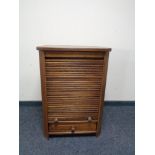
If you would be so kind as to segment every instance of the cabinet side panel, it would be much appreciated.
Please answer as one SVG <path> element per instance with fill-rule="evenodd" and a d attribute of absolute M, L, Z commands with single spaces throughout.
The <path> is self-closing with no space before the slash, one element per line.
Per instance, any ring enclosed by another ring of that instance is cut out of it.
<path fill-rule="evenodd" d="M 44 133 L 45 137 L 49 138 L 48 137 L 48 118 L 47 113 L 48 115 L 47 108 L 47 99 L 46 86 L 46 82 L 45 67 L 45 58 L 44 51 L 39 51 L 40 65 L 40 69 L 41 83 L 42 99 L 43 114 L 44 128 Z"/>
<path fill-rule="evenodd" d="M 98 119 L 97 130 L 97 135 L 96 133 L 97 137 L 100 133 L 102 120 L 102 115 L 103 111 L 104 101 L 105 92 L 106 82 L 107 72 L 108 66 L 109 52 L 105 52 L 104 60 L 103 75 L 101 86 L 100 99 L 99 112 L 98 117 L 99 115 Z"/>

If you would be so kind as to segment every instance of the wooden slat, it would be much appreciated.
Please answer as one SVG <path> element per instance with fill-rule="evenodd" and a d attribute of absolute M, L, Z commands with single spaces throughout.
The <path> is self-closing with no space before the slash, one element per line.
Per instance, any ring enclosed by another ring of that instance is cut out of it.
<path fill-rule="evenodd" d="M 75 106 L 71 105 L 73 106 L 69 106 L 63 107 L 64 106 L 58 107 L 56 106 L 48 107 L 48 111 L 50 112 L 54 111 L 55 113 L 56 110 L 62 112 L 60 111 L 64 112 L 68 111 L 67 112 L 69 111 L 70 112 L 76 111 L 75 112 L 83 111 L 87 111 L 85 112 L 89 111 L 87 112 L 92 111 L 98 111 L 98 106 L 92 106 L 94 107 L 88 106 Z"/>
<path fill-rule="evenodd" d="M 93 85 L 99 84 L 100 86 L 101 82 L 102 81 L 96 81 L 85 79 L 80 79 L 80 80 L 76 78 L 77 79 L 67 79 L 69 78 L 65 79 L 59 78 L 58 79 L 54 78 L 50 78 L 53 80 L 49 81 L 45 81 L 47 82 L 47 84 L 53 83 L 64 84 L 68 85 L 69 84 L 82 84 L 80 83 L 86 84 L 90 84 L 88 85 L 95 84 Z"/>
<path fill-rule="evenodd" d="M 76 121 L 84 122 L 88 122 L 88 117 L 91 117 L 93 119 L 91 120 L 97 122 L 97 116 L 93 115 L 93 116 L 88 115 L 82 116 L 65 116 L 67 117 L 61 116 L 57 116 L 57 117 L 49 115 L 48 117 L 48 121 L 53 123 L 56 117 L 58 120 L 58 121 L 62 122 L 60 121 L 67 122 L 73 122 L 71 121 L 75 122 L 73 121 L 78 122 Z"/>
<path fill-rule="evenodd" d="M 92 53 L 88 52 L 84 52 L 84 50 L 81 55 L 81 52 L 75 52 L 77 51 L 73 52 L 68 52 L 66 51 L 65 53 L 60 51 L 58 52 L 54 52 L 54 50 L 51 54 L 51 52 L 45 52 L 46 59 L 47 58 L 103 58 L 104 57 L 104 53 L 100 52 L 90 52 Z"/>
<path fill-rule="evenodd" d="M 86 97 L 80 98 L 76 97 L 78 98 L 74 97 L 75 98 L 71 97 L 73 98 L 66 98 L 68 99 L 62 98 L 64 99 L 60 98 L 54 98 L 56 99 L 52 98 L 52 102 L 48 101 L 48 104 L 52 103 L 50 104 L 54 103 L 52 104 L 57 103 L 62 103 L 66 102 L 71 103 L 76 103 L 74 104 L 78 103 L 76 104 L 82 103 L 80 104 L 85 103 L 90 103 L 99 102 L 99 98 L 97 97 L 98 98 L 92 97 L 88 97 L 84 98 Z M 50 98 L 47 99 L 50 100 Z"/>
<path fill-rule="evenodd" d="M 94 96 L 88 97 L 81 97 L 79 98 L 78 96 L 72 97 L 65 97 L 67 96 L 60 97 L 59 95 L 59 98 L 55 96 L 56 97 L 53 96 L 51 97 L 46 98 L 48 99 L 48 103 L 50 103 L 50 101 L 53 102 L 51 101 L 55 102 L 54 101 L 59 99 L 61 101 L 67 101 L 65 100 L 69 101 L 73 100 L 76 101 L 80 100 L 81 101 L 85 101 L 86 99 L 93 100 L 99 100 L 99 97 L 92 97 Z"/>
<path fill-rule="evenodd" d="M 48 112 L 48 115 L 51 116 L 56 117 L 60 116 L 65 117 L 69 117 L 70 116 L 71 117 L 84 116 L 82 117 L 86 116 L 84 117 L 92 116 L 96 116 L 99 114 L 96 112 L 73 112 L 67 111 L 69 112 L 63 112 L 59 113 L 55 112 Z"/>
<path fill-rule="evenodd" d="M 66 95 L 73 96 L 97 96 L 98 95 L 100 91 L 91 91 L 87 90 L 89 91 L 70 91 L 64 92 L 66 91 L 62 92 L 58 91 L 52 92 L 48 91 L 47 94 L 47 96 L 58 96 L 56 95 L 65 96 L 63 95 L 68 96 Z"/>
<path fill-rule="evenodd" d="M 76 103 L 72 102 L 74 103 L 69 103 L 66 101 L 67 102 L 59 103 L 54 103 L 56 102 L 52 103 L 50 103 L 49 102 L 48 107 L 64 107 L 66 104 L 66 107 L 80 107 L 78 106 L 83 107 L 87 107 L 87 106 L 91 108 L 96 107 L 100 106 L 99 105 L 99 102 L 97 103 L 98 102 L 94 103 L 95 102 L 89 103 Z"/>
<path fill-rule="evenodd" d="M 88 122 L 87 118 L 86 120 L 79 120 L 79 117 L 78 119 L 70 121 L 71 120 L 68 121 L 64 120 L 60 120 L 57 122 L 62 123 L 88 123 Z M 52 120 L 48 120 L 48 123 L 55 124 L 54 119 Z M 97 120 L 93 120 L 90 122 L 94 123 L 97 123 Z M 77 122 L 77 120 L 78 120 L 78 121 Z"/>
<path fill-rule="evenodd" d="M 90 63 L 95 62 L 97 62 L 95 61 L 102 63 L 103 63 L 104 58 L 100 59 L 94 59 L 96 58 L 90 59 L 77 59 L 79 58 L 73 59 L 74 58 L 70 59 L 60 59 L 56 58 L 58 59 L 54 58 L 50 58 L 46 57 L 46 62 L 92 62 Z"/>
<path fill-rule="evenodd" d="M 54 100 L 50 102 L 48 102 L 48 106 L 66 106 L 64 105 L 69 106 L 94 106 L 99 105 L 99 101 L 86 101 L 82 100 L 78 101 L 70 100 L 66 99 L 68 100 L 58 100 L 60 101 Z"/>
<path fill-rule="evenodd" d="M 54 79 L 53 75 L 60 75 L 64 76 L 69 74 L 72 75 L 77 75 L 78 77 L 78 74 L 81 74 L 86 76 L 86 78 L 88 74 L 89 76 L 89 74 L 93 76 L 98 76 L 102 74 L 103 73 L 99 72 L 93 71 L 95 72 L 86 70 L 84 71 L 78 71 L 74 70 L 72 71 L 68 71 L 62 70 L 64 71 L 56 71 L 58 72 L 54 71 L 53 72 L 51 71 L 46 71 L 46 76 L 48 76 L 52 75 L 52 76 Z"/>
<path fill-rule="evenodd" d="M 97 66 L 99 67 L 94 66 L 90 67 L 84 66 L 73 66 L 75 67 L 71 66 L 63 66 L 59 67 L 55 66 L 46 66 L 46 71 L 55 72 L 55 71 L 58 72 L 65 72 L 63 71 L 68 72 L 72 72 L 70 71 L 75 72 L 80 72 L 78 71 L 85 72 L 92 72 L 96 73 L 97 72 L 101 72 L 103 67 L 104 66 Z"/>
<path fill-rule="evenodd" d="M 91 61 L 86 61 L 80 62 L 82 61 L 75 61 L 77 62 L 73 61 L 75 62 L 71 61 L 65 61 L 67 62 L 63 61 L 65 62 L 59 61 L 45 61 L 45 65 L 46 64 L 45 66 L 49 66 L 47 65 L 56 66 L 88 66 L 88 68 L 92 66 L 103 66 L 103 60 L 101 61 L 96 60 L 96 61 L 91 62 L 93 61 L 89 62 Z"/>
<path fill-rule="evenodd" d="M 50 81 L 51 82 L 58 81 L 62 82 L 60 81 L 65 82 L 80 81 L 78 82 L 83 81 L 87 81 L 94 82 L 98 81 L 101 82 L 101 78 L 95 78 L 81 77 L 83 78 L 75 77 L 73 78 L 69 77 L 71 78 L 67 77 L 50 77 L 46 78 L 46 81 L 49 82 Z"/>
<path fill-rule="evenodd" d="M 63 132 L 65 131 L 61 132 L 63 131 L 59 132 L 57 131 L 56 133 L 55 131 L 49 132 L 51 131 L 48 132 L 50 136 L 51 135 L 66 135 L 75 134 L 73 135 L 80 134 L 95 134 L 96 133 L 96 129 L 95 131 L 76 131 L 73 133 L 69 132 L 71 131 L 67 131 Z"/>
<path fill-rule="evenodd" d="M 78 61 L 74 62 L 72 61 L 68 61 L 64 62 L 60 61 L 46 61 L 45 64 L 46 67 L 86 67 L 84 68 L 88 67 L 86 68 L 97 67 L 95 68 L 100 67 L 100 68 L 103 67 L 103 62 L 105 61 L 101 60 L 103 61 L 100 61 L 97 60 L 92 62 L 86 61 L 82 61 L 84 62 Z"/>
<path fill-rule="evenodd" d="M 49 110 L 47 111 L 52 113 L 53 111 L 53 114 L 58 111 L 64 113 L 62 112 L 67 113 L 65 114 L 76 112 L 74 113 L 78 112 L 76 113 L 83 112 L 87 112 L 85 113 L 94 112 L 98 112 L 98 108 L 97 104 L 96 107 L 89 107 L 91 106 L 87 107 L 86 107 L 79 105 L 79 107 L 77 107 L 73 105 L 72 106 L 62 107 L 63 108 L 56 107 L 52 107 L 48 109 Z"/>
<path fill-rule="evenodd" d="M 96 85 L 95 83 L 91 83 L 77 82 L 78 83 L 74 82 L 68 82 L 70 81 L 66 82 L 68 81 L 64 82 L 66 81 L 62 82 L 52 82 L 48 81 L 46 83 L 48 89 L 49 86 L 49 89 L 52 85 L 52 87 L 56 86 L 54 87 L 58 86 L 57 87 L 61 86 L 62 88 L 65 87 L 77 87 L 75 88 L 80 87 L 78 88 L 83 87 L 87 87 L 85 88 L 94 87 L 92 88 L 97 87 L 101 87 L 99 83 L 96 82 Z"/>
<path fill-rule="evenodd" d="M 47 91 L 51 93 L 55 92 L 59 92 L 63 93 L 67 91 L 68 92 L 81 92 L 85 91 L 86 93 L 86 91 L 91 92 L 92 90 L 92 92 L 96 91 L 100 91 L 100 89 L 98 88 L 85 88 L 87 87 L 79 88 L 74 88 L 76 87 L 67 88 L 69 87 L 65 88 L 55 87 L 51 89 L 49 88 L 47 88 Z"/>
<path fill-rule="evenodd" d="M 83 109 L 85 108 L 81 109 L 74 109 L 70 108 L 66 109 L 61 109 L 51 108 L 53 109 L 48 109 L 48 112 L 51 113 L 63 113 L 65 116 L 65 113 L 68 113 L 68 111 L 74 115 L 74 113 L 77 114 L 81 115 L 81 113 L 97 113 L 98 111 L 98 109 Z"/>

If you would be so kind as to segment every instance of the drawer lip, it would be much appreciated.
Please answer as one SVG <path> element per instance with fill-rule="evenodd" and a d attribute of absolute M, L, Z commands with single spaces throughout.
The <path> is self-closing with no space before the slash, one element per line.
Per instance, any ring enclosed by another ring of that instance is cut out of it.
<path fill-rule="evenodd" d="M 89 120 L 85 120 L 73 121 L 75 120 L 71 121 L 73 120 L 69 121 L 64 121 L 66 120 L 62 121 L 59 121 L 60 124 L 73 124 L 71 123 L 76 124 L 89 123 L 89 122 L 87 121 Z M 97 123 L 99 121 L 97 120 L 92 120 L 90 123 Z M 54 124 L 54 121 L 49 121 L 48 119 L 48 124 Z"/>
<path fill-rule="evenodd" d="M 70 135 L 83 134 L 96 134 L 97 133 L 96 129 L 95 131 L 77 131 L 73 133 L 69 132 L 51 132 L 51 131 L 47 133 L 50 135 Z"/>

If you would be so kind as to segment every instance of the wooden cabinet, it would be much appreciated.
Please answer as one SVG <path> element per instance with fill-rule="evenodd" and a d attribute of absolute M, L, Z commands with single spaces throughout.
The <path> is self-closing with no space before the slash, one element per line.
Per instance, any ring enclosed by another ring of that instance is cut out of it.
<path fill-rule="evenodd" d="M 45 136 L 48 137 L 49 135 L 78 134 L 86 134 L 95 133 L 97 136 L 100 132 L 102 112 L 103 108 L 104 96 L 106 81 L 107 68 L 108 64 L 108 59 L 110 48 L 93 47 L 89 47 L 61 46 L 41 46 L 38 47 L 40 59 L 41 84 L 42 90 L 43 110 L 44 130 Z"/>

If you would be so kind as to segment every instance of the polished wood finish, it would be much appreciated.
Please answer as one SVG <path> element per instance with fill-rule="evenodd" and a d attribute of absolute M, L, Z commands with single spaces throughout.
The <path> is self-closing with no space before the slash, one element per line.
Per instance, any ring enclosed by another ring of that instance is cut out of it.
<path fill-rule="evenodd" d="M 110 48 L 94 47 L 87 47 L 79 46 L 81 47 L 67 46 L 41 46 L 37 47 L 40 57 L 40 68 L 41 78 L 42 94 L 43 106 L 44 128 L 44 133 L 47 138 L 50 135 L 73 134 L 85 134 L 96 133 L 96 135 L 99 135 L 101 127 L 101 122 L 105 90 L 107 70 L 108 66 L 108 60 Z"/>
<path fill-rule="evenodd" d="M 39 51 L 40 64 L 40 68 L 41 82 L 42 93 L 43 109 L 44 125 L 44 133 L 45 137 L 49 138 L 47 137 L 49 136 L 48 131 L 48 122 L 47 124 L 48 120 L 48 114 L 47 103 L 48 105 L 47 101 L 47 97 L 46 93 L 47 95 L 46 88 L 46 80 L 45 65 L 45 56 L 43 51 Z"/>
<path fill-rule="evenodd" d="M 76 134 L 76 132 L 85 131 L 85 132 L 87 131 L 94 133 L 96 130 L 96 123 L 91 123 L 85 122 L 87 123 L 83 122 L 85 123 L 70 123 L 66 122 L 68 123 L 63 123 L 49 124 L 49 132 L 65 132 L 69 133 L 69 131 L 72 135 L 72 133 Z"/>
<path fill-rule="evenodd" d="M 102 47 L 96 46 L 79 46 L 65 45 L 58 45 L 60 46 L 56 45 L 55 46 L 51 45 L 53 46 L 49 45 L 45 45 L 43 46 L 39 46 L 38 45 L 37 50 L 41 50 L 52 51 L 50 50 L 55 51 L 76 51 L 74 52 L 79 51 L 88 51 L 90 52 L 93 51 L 91 52 L 98 51 L 96 52 L 101 51 L 99 52 L 109 51 L 107 52 L 111 51 L 111 48 Z"/>

